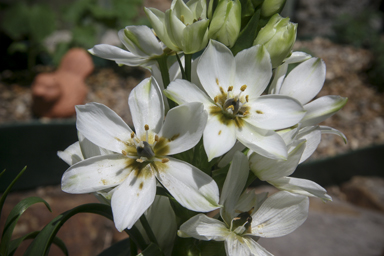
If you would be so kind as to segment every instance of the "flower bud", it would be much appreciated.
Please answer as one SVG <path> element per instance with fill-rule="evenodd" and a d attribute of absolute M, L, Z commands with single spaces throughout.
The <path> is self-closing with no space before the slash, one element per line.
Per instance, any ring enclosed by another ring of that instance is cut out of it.
<path fill-rule="evenodd" d="M 264 46 L 268 51 L 270 55 L 273 68 L 278 67 L 291 51 L 294 43 L 296 39 L 297 24 L 290 22 L 288 18 L 282 18 L 279 14 L 275 14 L 269 21 L 266 26 L 261 29 L 253 43 L 253 45 L 259 44 Z"/>
<path fill-rule="evenodd" d="M 283 8 L 285 4 L 286 0 L 265 0 L 262 5 L 261 8 L 261 16 L 264 17 L 270 17 L 275 14 L 280 12 Z"/>
<path fill-rule="evenodd" d="M 209 38 L 219 41 L 229 47 L 233 46 L 239 36 L 241 24 L 241 5 L 239 0 L 219 0 L 218 4 L 213 15 L 209 29 Z"/>

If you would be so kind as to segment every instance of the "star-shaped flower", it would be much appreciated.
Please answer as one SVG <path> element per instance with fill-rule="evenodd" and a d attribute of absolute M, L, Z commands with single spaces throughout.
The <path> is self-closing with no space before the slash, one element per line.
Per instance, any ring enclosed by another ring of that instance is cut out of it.
<path fill-rule="evenodd" d="M 195 211 L 206 212 L 218 208 L 219 193 L 217 185 L 212 178 L 190 164 L 167 156 L 182 152 L 195 146 L 200 139 L 208 116 L 200 103 L 187 104 L 174 108 L 168 112 L 164 121 L 164 106 L 161 93 L 156 82 L 152 77 L 144 80 L 136 87 L 132 91 L 129 97 L 129 105 L 132 115 L 135 132 L 114 112 L 103 104 L 91 103 L 77 107 L 77 129 L 90 141 L 100 147 L 115 153 L 92 157 L 72 165 L 62 176 L 62 190 L 71 193 L 87 193 L 110 189 L 111 203 L 116 228 L 120 231 L 133 225 L 152 203 L 156 194 L 156 180 L 165 187 L 176 200 L 186 208 Z"/>
<path fill-rule="evenodd" d="M 287 153 L 285 143 L 274 130 L 286 128 L 298 123 L 306 113 L 298 100 L 284 95 L 269 95 L 261 96 L 268 84 L 272 74 L 272 68 L 269 55 L 263 46 L 254 46 L 240 52 L 234 57 L 231 52 L 225 45 L 212 40 L 200 58 L 197 64 L 197 74 L 205 93 L 195 85 L 180 79 L 171 83 L 164 92 L 169 98 L 180 104 L 191 102 L 202 102 L 209 115 L 207 125 L 204 131 L 204 144 L 209 160 L 222 155 L 231 149 L 237 140 L 246 146 L 264 156 L 271 158 L 286 159 Z"/>
<path fill-rule="evenodd" d="M 276 193 L 266 199 L 266 194 L 255 195 L 254 191 L 248 192 L 242 192 L 248 176 L 248 162 L 246 156 L 237 151 L 233 160 L 225 181 L 219 203 L 223 204 L 220 214 L 223 221 L 209 217 L 203 214 L 196 215 L 180 226 L 178 235 L 182 237 L 191 237 L 202 240 L 206 240 L 224 241 L 226 252 L 228 256 L 248 255 L 273 255 L 256 242 L 259 237 L 279 237 L 291 233 L 305 221 L 308 215 L 308 210 L 309 202 L 308 197 L 289 193 L 284 191 Z"/>

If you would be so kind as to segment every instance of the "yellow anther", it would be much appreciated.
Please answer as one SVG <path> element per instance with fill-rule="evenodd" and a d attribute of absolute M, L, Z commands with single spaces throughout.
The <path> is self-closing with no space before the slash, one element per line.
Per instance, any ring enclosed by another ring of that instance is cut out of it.
<path fill-rule="evenodd" d="M 243 113 L 244 116 L 249 114 L 249 111 L 248 110 Z"/>
<path fill-rule="evenodd" d="M 168 158 L 163 158 L 162 161 L 162 163 L 166 163 L 170 161 L 169 160 Z"/>
<path fill-rule="evenodd" d="M 144 127 L 147 132 L 149 129 L 149 127 L 146 123 Z"/>
<path fill-rule="evenodd" d="M 122 149 L 122 154 L 126 156 L 127 156 L 127 152 L 123 150 Z"/>
<path fill-rule="evenodd" d="M 133 131 L 131 134 L 131 138 L 133 139 L 135 135 L 135 133 Z"/>
<path fill-rule="evenodd" d="M 245 90 L 247 87 L 247 85 L 242 85 L 244 86 L 241 86 L 240 90 L 242 91 L 246 91 Z"/>
<path fill-rule="evenodd" d="M 218 101 L 218 96 L 215 96 L 214 98 L 214 102 L 217 103 Z"/>
<path fill-rule="evenodd" d="M 228 88 L 228 92 L 229 92 L 233 90 L 233 86 L 229 86 Z"/>
<path fill-rule="evenodd" d="M 227 109 L 231 109 L 233 111 L 234 110 L 234 106 L 232 105 L 231 105 L 227 107 Z"/>
<path fill-rule="evenodd" d="M 137 161 L 135 162 L 143 163 L 145 161 L 139 158 L 135 160 Z"/>
<path fill-rule="evenodd" d="M 249 102 L 249 95 L 246 95 L 245 100 L 246 98 L 246 102 Z"/>
<path fill-rule="evenodd" d="M 256 113 L 258 114 L 262 114 L 264 113 L 260 110 L 256 110 Z"/>
<path fill-rule="evenodd" d="M 217 77 L 216 79 L 216 83 L 219 87 L 219 81 Z"/>
<path fill-rule="evenodd" d="M 220 86 L 220 91 L 223 95 L 225 93 L 223 88 L 221 87 Z"/>
<path fill-rule="evenodd" d="M 159 139 L 158 135 L 155 135 L 155 141 L 158 142 L 159 140 Z"/>

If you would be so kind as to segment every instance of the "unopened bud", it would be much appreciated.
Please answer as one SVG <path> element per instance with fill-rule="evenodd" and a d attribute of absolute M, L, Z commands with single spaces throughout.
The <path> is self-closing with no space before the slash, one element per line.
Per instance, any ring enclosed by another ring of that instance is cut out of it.
<path fill-rule="evenodd" d="M 261 16 L 265 18 L 266 17 L 270 17 L 275 14 L 281 12 L 285 4 L 286 0 L 265 0 L 262 5 L 261 8 Z"/>

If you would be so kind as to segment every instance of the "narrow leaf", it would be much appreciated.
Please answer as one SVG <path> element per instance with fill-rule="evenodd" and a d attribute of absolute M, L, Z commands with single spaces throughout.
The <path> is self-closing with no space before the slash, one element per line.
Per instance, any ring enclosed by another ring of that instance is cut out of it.
<path fill-rule="evenodd" d="M 51 211 L 51 209 L 48 203 L 44 200 L 38 197 L 31 197 L 24 199 L 21 201 L 13 208 L 8 216 L 4 226 L 4 228 L 0 245 L 0 254 L 3 255 L 8 255 L 8 249 L 12 234 L 17 222 L 21 216 L 25 211 L 27 209 L 32 205 L 40 202 L 45 204 L 47 208 Z"/>
<path fill-rule="evenodd" d="M 110 247 L 105 250 L 98 255 L 99 256 L 108 256 L 112 255 L 117 256 L 130 256 L 130 245 L 129 238 L 122 240 L 114 244 Z"/>
<path fill-rule="evenodd" d="M 141 253 L 137 255 L 140 256 L 164 256 L 164 254 L 158 246 L 157 244 L 152 243 Z"/>

